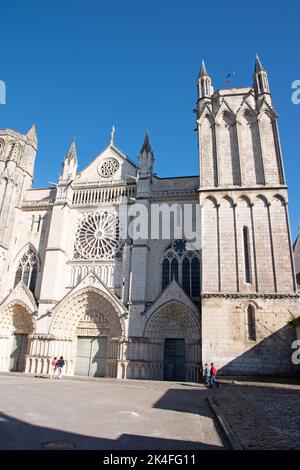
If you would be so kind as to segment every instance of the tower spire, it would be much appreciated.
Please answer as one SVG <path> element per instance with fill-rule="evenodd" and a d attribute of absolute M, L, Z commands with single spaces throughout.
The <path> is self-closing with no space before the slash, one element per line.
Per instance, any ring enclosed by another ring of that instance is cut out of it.
<path fill-rule="evenodd" d="M 256 74 L 260 72 L 266 72 L 263 66 L 257 53 L 256 52 L 256 56 L 255 65 L 254 74 Z"/>
<path fill-rule="evenodd" d="M 204 106 L 207 102 L 210 103 L 211 101 L 211 96 L 213 92 L 212 83 L 212 81 L 210 75 L 208 74 L 204 60 L 202 60 L 201 68 L 198 77 L 197 81 L 198 99 L 198 113 L 199 115 Z"/>
<path fill-rule="evenodd" d="M 208 72 L 207 71 L 204 59 L 202 61 L 201 68 L 199 73 L 198 78 L 205 76 L 209 76 Z"/>
<path fill-rule="evenodd" d="M 267 72 L 263 66 L 257 53 L 256 55 L 255 64 L 253 78 L 254 84 L 254 88 L 258 96 L 261 95 L 270 95 L 270 92 L 268 76 Z"/>

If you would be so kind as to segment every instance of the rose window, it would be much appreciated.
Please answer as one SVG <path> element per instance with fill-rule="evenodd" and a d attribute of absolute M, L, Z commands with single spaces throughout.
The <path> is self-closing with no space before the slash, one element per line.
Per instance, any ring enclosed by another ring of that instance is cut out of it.
<path fill-rule="evenodd" d="M 103 211 L 104 212 L 87 213 L 80 222 L 76 234 L 74 256 L 75 259 L 91 259 L 89 260 L 113 259 L 117 257 L 119 250 L 119 234 L 118 217 L 115 212 Z"/>
<path fill-rule="evenodd" d="M 117 160 L 113 159 L 106 159 L 100 166 L 98 170 L 99 174 L 103 177 L 110 177 L 114 175 L 118 169 L 119 168 L 119 164 Z"/>

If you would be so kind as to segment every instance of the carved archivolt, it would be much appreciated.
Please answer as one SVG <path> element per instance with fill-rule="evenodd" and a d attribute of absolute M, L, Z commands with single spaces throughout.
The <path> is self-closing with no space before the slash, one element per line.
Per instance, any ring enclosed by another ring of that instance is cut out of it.
<path fill-rule="evenodd" d="M 0 313 L 0 336 L 9 336 L 16 333 L 30 334 L 34 332 L 35 328 L 35 322 L 31 312 L 29 308 L 25 304 L 17 303 L 9 303 Z"/>
<path fill-rule="evenodd" d="M 200 319 L 184 305 L 178 302 L 172 301 L 161 307 L 155 312 L 152 315 L 146 324 L 144 336 L 151 338 L 163 339 L 166 338 L 183 338 L 191 340 L 200 340 Z"/>
<path fill-rule="evenodd" d="M 89 328 L 92 330 L 99 330 L 99 335 L 103 334 L 112 337 L 121 337 L 124 331 L 124 322 L 122 318 L 119 318 L 119 313 L 115 307 L 107 297 L 106 293 L 98 292 L 92 288 L 87 288 L 79 292 L 70 298 L 58 309 L 53 318 L 50 329 L 50 334 L 54 335 L 59 338 L 71 338 L 79 334 L 79 330 L 85 330 Z M 95 332 L 91 334 L 93 336 Z"/>

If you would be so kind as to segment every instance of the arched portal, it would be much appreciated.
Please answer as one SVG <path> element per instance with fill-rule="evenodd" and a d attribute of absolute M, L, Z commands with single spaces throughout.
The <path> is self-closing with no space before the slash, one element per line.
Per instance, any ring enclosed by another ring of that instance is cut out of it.
<path fill-rule="evenodd" d="M 56 338 L 53 354 L 58 357 L 63 355 L 67 364 L 67 374 L 90 376 L 109 376 L 116 377 L 119 354 L 119 344 L 124 335 L 124 322 L 117 305 L 108 295 L 95 288 L 89 287 L 78 292 L 69 298 L 56 310 L 49 333 Z"/>
<path fill-rule="evenodd" d="M 11 371 L 24 372 L 26 367 L 26 360 L 29 353 L 30 345 L 30 336 L 35 330 L 35 322 L 32 313 L 28 307 L 21 303 L 9 303 L 0 313 L 0 370 Z"/>
<path fill-rule="evenodd" d="M 160 343 L 160 356 L 162 376 L 156 378 L 163 378 L 166 380 L 180 380 L 195 381 L 199 379 L 199 371 L 201 363 L 200 324 L 200 317 L 183 304 L 176 301 L 170 301 L 156 310 L 151 316 L 148 321 L 145 328 L 144 336 L 156 343 Z"/>

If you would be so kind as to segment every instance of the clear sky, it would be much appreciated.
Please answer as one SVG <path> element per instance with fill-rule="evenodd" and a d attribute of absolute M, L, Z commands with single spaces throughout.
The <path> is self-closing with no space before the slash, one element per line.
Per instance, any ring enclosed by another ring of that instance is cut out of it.
<path fill-rule="evenodd" d="M 251 86 L 255 55 L 258 51 L 263 64 L 268 71 L 274 101 L 279 117 L 279 124 L 289 193 L 292 230 L 295 239 L 300 218 L 299 164 L 300 106 L 291 103 L 291 83 L 300 78 L 299 44 L 300 34 L 300 3 L 296 1 L 275 2 L 258 0 L 247 1 L 157 0 L 67 0 L 62 1 L 13 0 L 1 4 L 0 42 L 1 46 L 0 80 L 5 80 L 7 88 L 7 105 L 0 105 L 0 128 L 12 128 L 24 133 L 35 123 L 39 141 L 34 186 L 48 186 L 48 181 L 56 181 L 61 169 L 61 163 L 75 135 L 80 168 L 84 168 L 108 143 L 111 126 L 116 126 L 115 144 L 130 157 L 136 159 L 148 127 L 156 159 L 155 171 L 161 176 L 198 174 L 197 143 L 193 110 L 196 100 L 196 79 L 203 56 L 216 89 L 226 87 L 225 75 L 235 71 L 233 86 Z"/>

